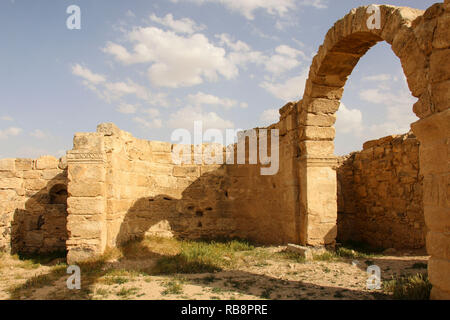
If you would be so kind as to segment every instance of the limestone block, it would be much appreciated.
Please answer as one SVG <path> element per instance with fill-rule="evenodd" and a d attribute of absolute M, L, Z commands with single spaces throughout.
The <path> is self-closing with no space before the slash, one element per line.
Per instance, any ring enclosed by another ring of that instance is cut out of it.
<path fill-rule="evenodd" d="M 75 221 L 69 218 L 67 224 L 67 229 L 70 231 L 71 237 L 75 238 L 79 237 L 80 238 L 88 238 L 97 239 L 101 238 L 103 231 L 103 226 L 104 222 L 100 221 L 90 221 L 82 223 Z"/>
<path fill-rule="evenodd" d="M 63 173 L 62 172 L 60 169 L 49 169 L 47 170 L 43 170 L 41 175 L 42 179 L 47 180 L 51 180 L 59 177 L 57 176 Z"/>
<path fill-rule="evenodd" d="M 300 148 L 302 157 L 303 156 L 332 156 L 334 153 L 334 145 L 333 141 L 303 141 L 299 143 Z"/>
<path fill-rule="evenodd" d="M 286 250 L 292 252 L 293 252 L 299 255 L 307 260 L 311 260 L 313 259 L 313 255 L 312 248 L 310 247 L 303 246 L 292 244 L 288 244 Z"/>
<path fill-rule="evenodd" d="M 25 179 L 24 182 L 23 187 L 27 190 L 31 190 L 35 191 L 39 190 L 46 189 L 48 181 L 41 179 Z"/>
<path fill-rule="evenodd" d="M 171 153 L 172 149 L 172 144 L 167 142 L 154 141 L 150 141 L 151 152 L 162 153 Z"/>
<path fill-rule="evenodd" d="M 104 196 L 106 190 L 105 188 L 105 184 L 103 183 L 83 183 L 80 182 L 76 183 L 69 183 L 68 188 L 68 193 L 70 197 L 95 197 Z"/>
<path fill-rule="evenodd" d="M 16 191 L 12 190 L 0 190 L 0 201 L 13 201 L 17 198 L 17 194 Z"/>
<path fill-rule="evenodd" d="M 336 115 L 334 114 L 317 113 L 303 112 L 300 116 L 300 122 L 309 126 L 314 126 L 329 127 L 335 124 L 336 119 Z"/>
<path fill-rule="evenodd" d="M 158 153 L 154 152 L 153 154 L 152 152 L 152 161 L 159 164 L 172 164 L 173 162 L 171 153 Z"/>
<path fill-rule="evenodd" d="M 3 178 L 1 179 L 0 180 L 0 189 L 17 189 L 22 187 L 22 179 L 18 178 Z"/>
<path fill-rule="evenodd" d="M 68 171 L 68 176 L 70 181 L 75 183 L 82 182 L 86 183 L 97 182 L 104 182 L 106 179 L 106 167 L 102 164 L 74 164 L 69 166 Z"/>
<path fill-rule="evenodd" d="M 101 133 L 76 133 L 73 140 L 73 146 L 74 144 L 73 150 L 77 150 L 87 152 L 104 152 L 104 135 Z"/>
<path fill-rule="evenodd" d="M 318 85 L 314 84 L 310 81 L 307 81 L 305 89 L 305 94 L 311 97 L 312 98 L 324 98 L 332 100 L 337 100 L 342 98 L 342 95 L 344 91 L 344 87 L 335 87 Z"/>
<path fill-rule="evenodd" d="M 15 165 L 16 159 L 0 159 L 0 171 L 14 171 L 15 169 Z"/>
<path fill-rule="evenodd" d="M 106 212 L 105 204 L 105 200 L 101 198 L 69 197 L 67 200 L 68 209 L 67 210 L 69 214 L 80 215 L 91 215 L 102 214 Z"/>
<path fill-rule="evenodd" d="M 15 163 L 16 170 L 32 170 L 34 165 L 34 161 L 31 159 L 17 159 L 16 158 Z"/>
<path fill-rule="evenodd" d="M 57 169 L 59 161 L 55 157 L 51 156 L 42 156 L 36 160 L 36 169 L 40 170 L 45 169 Z"/>
<path fill-rule="evenodd" d="M 304 104 L 307 108 L 307 111 L 315 113 L 330 113 L 334 114 L 338 109 L 340 105 L 340 101 L 338 100 L 332 100 L 320 98 L 317 98 L 305 101 L 304 100 Z"/>
<path fill-rule="evenodd" d="M 153 163 L 149 165 L 149 169 L 148 173 L 153 176 L 154 175 L 172 175 L 173 170 L 173 166 L 172 165 L 162 164 L 155 164 Z"/>
<path fill-rule="evenodd" d="M 42 172 L 43 174 L 44 170 L 30 170 L 28 171 L 24 171 L 23 174 L 23 179 L 38 179 L 42 178 Z"/>
<path fill-rule="evenodd" d="M 102 123 L 97 126 L 97 132 L 100 133 L 101 133 L 105 136 L 113 136 L 113 135 L 117 136 L 121 136 L 122 134 L 122 130 L 121 130 L 113 123 Z"/>

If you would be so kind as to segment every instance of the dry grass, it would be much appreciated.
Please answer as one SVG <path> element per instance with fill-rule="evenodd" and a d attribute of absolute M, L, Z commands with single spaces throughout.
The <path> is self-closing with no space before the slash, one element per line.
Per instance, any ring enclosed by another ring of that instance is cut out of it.
<path fill-rule="evenodd" d="M 55 263 L 55 257 L 23 257 L 7 255 L 7 259 L 0 259 L 0 279 L 8 273 L 10 286 L 8 290 L 10 299 L 141 299 L 145 298 L 158 299 L 166 298 L 171 299 L 315 299 L 320 298 L 347 299 L 351 297 L 373 297 L 374 293 L 365 291 L 365 282 L 367 275 L 363 267 L 352 267 L 351 259 L 372 258 L 377 261 L 377 253 L 345 247 L 316 256 L 313 261 L 306 261 L 297 254 L 283 251 L 284 247 L 256 247 L 244 241 L 184 241 L 162 238 L 146 238 L 142 240 L 130 242 L 119 248 L 109 249 L 100 257 L 79 264 L 82 276 L 82 290 L 70 290 L 66 288 L 66 263 Z M 400 296 L 400 288 L 409 287 L 404 283 L 411 283 L 396 278 L 396 282 L 386 284 L 384 293 L 380 291 L 378 295 L 388 298 Z M 413 260 L 404 270 L 423 267 L 421 260 Z M 391 272 L 387 267 L 383 272 Z M 9 267 L 2 270 L 5 264 Z"/>
<path fill-rule="evenodd" d="M 420 273 L 410 276 L 403 276 L 387 281 L 383 282 L 383 290 L 388 293 L 392 294 L 394 299 L 401 300 L 429 300 L 431 289 L 431 284 L 426 273 Z"/>

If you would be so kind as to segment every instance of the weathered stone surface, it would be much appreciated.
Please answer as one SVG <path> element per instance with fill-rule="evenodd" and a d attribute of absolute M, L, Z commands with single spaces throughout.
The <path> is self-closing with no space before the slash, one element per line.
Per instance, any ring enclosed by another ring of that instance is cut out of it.
<path fill-rule="evenodd" d="M 36 160 L 36 169 L 40 170 L 47 169 L 57 169 L 59 160 L 54 157 L 50 156 L 43 156 Z"/>
<path fill-rule="evenodd" d="M 390 136 L 364 143 L 362 151 L 354 153 L 347 157 L 342 158 L 338 170 L 339 191 L 338 200 L 338 222 L 339 240 L 344 241 L 350 239 L 366 242 L 376 247 L 393 248 L 420 248 L 424 246 L 426 229 L 422 204 L 422 178 L 419 174 L 419 143 L 411 134 Z"/>
<path fill-rule="evenodd" d="M 423 212 L 429 232 L 427 240 L 431 257 L 429 272 L 433 286 L 432 297 L 437 299 L 450 297 L 448 243 L 450 194 L 448 161 L 450 153 L 449 135 L 449 39 L 448 27 L 450 3 L 446 0 L 441 4 L 435 4 L 426 11 L 386 5 L 380 5 L 383 24 L 381 29 L 368 30 L 366 6 L 354 9 L 330 29 L 312 62 L 302 101 L 286 104 L 280 112 L 280 122 L 269 126 L 280 130 L 279 171 L 275 176 L 261 176 L 261 169 L 266 164 L 248 165 L 249 155 L 245 155 L 246 164 L 218 166 L 207 165 L 204 158 L 189 166 L 178 166 L 173 163 L 171 153 L 173 144 L 136 139 L 111 123 L 99 125 L 96 133 L 77 133 L 74 138 L 74 148 L 60 161 L 48 156 L 37 160 L 13 159 L 0 159 L 0 248 L 6 248 L 12 237 L 20 243 L 20 249 L 32 251 L 62 249 L 67 235 L 68 262 L 76 262 L 102 254 L 107 244 L 113 246 L 146 234 L 172 234 L 179 237 L 192 238 L 225 236 L 243 237 L 265 243 L 281 243 L 296 242 L 313 245 L 334 244 L 336 235 L 336 200 L 343 219 L 337 225 L 344 230 L 350 226 L 354 229 L 348 236 L 366 238 L 382 246 L 400 245 L 416 247 L 422 245 L 424 233 Z M 412 109 L 422 119 L 412 125 L 421 145 L 412 137 L 391 137 L 366 143 L 362 151 L 346 157 L 338 171 L 340 178 L 336 181 L 336 160 L 333 155 L 334 123 L 346 80 L 361 57 L 376 43 L 383 40 L 389 43 L 400 60 L 412 94 L 420 99 Z M 191 147 L 191 157 L 196 158 L 206 149 L 203 145 L 198 148 Z M 69 184 L 69 199 L 65 201 L 67 180 Z M 11 227 L 12 219 L 19 228 L 18 233 Z M 65 230 L 65 216 L 68 212 L 68 230 Z"/>
<path fill-rule="evenodd" d="M 0 159 L 0 171 L 14 171 L 15 169 L 15 159 Z"/>

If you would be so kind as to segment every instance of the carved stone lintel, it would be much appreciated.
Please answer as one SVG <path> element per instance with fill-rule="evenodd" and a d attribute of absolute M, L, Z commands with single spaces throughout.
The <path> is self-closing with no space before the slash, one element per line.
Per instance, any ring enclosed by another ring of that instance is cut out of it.
<path fill-rule="evenodd" d="M 69 150 L 67 154 L 67 159 L 68 163 L 74 163 L 72 162 L 83 163 L 105 163 L 106 161 L 106 155 L 105 153 L 95 152 L 84 151 L 74 150 Z"/>
<path fill-rule="evenodd" d="M 300 163 L 306 166 L 307 167 L 329 167 L 336 168 L 338 163 L 338 158 L 336 157 L 314 157 L 305 155 L 300 158 Z"/>

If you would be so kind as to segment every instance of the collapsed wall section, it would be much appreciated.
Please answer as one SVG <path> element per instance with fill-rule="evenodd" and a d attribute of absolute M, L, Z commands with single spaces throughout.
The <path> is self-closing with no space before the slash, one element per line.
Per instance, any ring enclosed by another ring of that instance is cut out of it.
<path fill-rule="evenodd" d="M 67 189 L 67 175 L 65 159 L 59 159 L 49 156 L 44 156 L 36 160 L 30 159 L 0 159 L 0 250 L 10 251 L 14 253 L 41 253 L 65 250 L 67 236 L 66 223 L 67 213 L 66 209 Z"/>
<path fill-rule="evenodd" d="M 391 248 L 422 248 L 425 244 L 425 225 L 422 200 L 423 196 L 423 178 L 419 173 L 419 142 L 412 133 L 403 135 L 389 136 L 376 140 L 366 142 L 363 146 L 363 150 L 341 158 L 339 167 L 337 171 L 338 181 L 338 240 L 342 241 L 351 240 L 366 242 L 376 247 Z"/>

